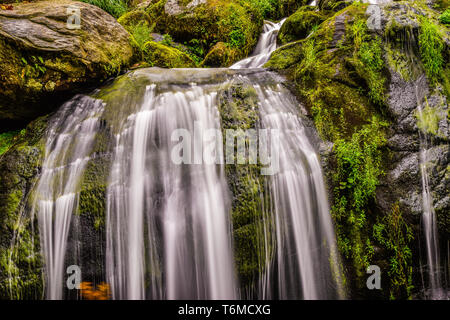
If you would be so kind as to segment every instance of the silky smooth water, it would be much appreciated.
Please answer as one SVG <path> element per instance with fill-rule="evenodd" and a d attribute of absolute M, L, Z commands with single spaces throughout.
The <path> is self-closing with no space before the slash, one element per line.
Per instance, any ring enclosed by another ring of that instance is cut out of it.
<path fill-rule="evenodd" d="M 251 56 L 236 63 L 229 68 L 233 69 L 254 68 L 261 68 L 269 60 L 272 53 L 276 50 L 277 46 L 276 41 L 278 33 L 281 27 L 286 19 L 282 19 L 280 22 L 276 23 L 269 21 L 265 21 L 263 28 L 263 32 L 260 37 L 257 44 L 256 48 Z"/>
<path fill-rule="evenodd" d="M 220 120 L 216 106 L 216 93 L 205 91 L 201 86 L 193 85 L 176 91 L 168 90 L 156 94 L 156 85 L 149 85 L 146 90 L 145 97 L 138 112 L 124 119 L 123 130 L 116 136 L 115 159 L 111 171 L 108 191 L 107 268 L 108 281 L 111 285 L 114 298 L 123 299 L 165 298 L 170 299 L 236 299 L 236 282 L 233 267 L 233 257 L 231 246 L 229 208 L 227 204 L 229 201 L 223 167 L 212 164 L 175 164 L 171 159 L 171 151 L 173 147 L 172 134 L 176 129 L 183 129 L 193 133 L 194 121 L 206 128 L 220 128 Z M 146 291 L 145 283 L 150 283 L 151 290 Z"/>
<path fill-rule="evenodd" d="M 255 85 L 261 104 L 260 108 L 262 128 L 278 129 L 280 136 L 280 172 L 270 177 L 271 195 L 273 212 L 276 228 L 276 267 L 277 271 L 276 280 L 267 282 L 265 292 L 273 294 L 266 297 L 284 299 L 330 299 L 343 298 L 345 293 L 342 283 L 339 257 L 336 245 L 334 231 L 330 215 L 328 201 L 321 168 L 317 154 L 309 141 L 304 123 L 299 116 L 298 105 L 286 88 L 279 85 L 273 88 L 266 88 Z"/>
<path fill-rule="evenodd" d="M 103 106 L 101 101 L 82 96 L 78 96 L 61 107 L 50 123 L 45 151 L 46 156 L 42 168 L 42 172 L 35 190 L 33 206 L 33 214 L 37 213 L 39 225 L 41 244 L 45 262 L 46 294 L 47 299 L 61 299 L 63 295 L 64 277 L 65 268 L 64 261 L 71 218 L 76 211 L 78 198 L 78 186 L 84 170 L 89 160 L 89 155 L 95 135 L 99 125 L 98 118 L 102 111 Z"/>
<path fill-rule="evenodd" d="M 430 138 L 428 134 L 419 130 L 420 147 L 419 156 L 419 163 L 421 176 L 422 190 L 422 206 L 423 210 L 422 217 L 423 230 L 425 237 L 425 248 L 427 265 L 426 266 L 428 278 L 428 286 L 425 290 L 425 295 L 431 299 L 442 299 L 446 298 L 446 293 L 443 289 L 441 277 L 440 260 L 438 237 L 436 220 L 436 216 L 433 205 L 433 201 L 430 190 L 429 183 L 429 175 L 427 171 L 429 140 Z M 421 82 L 425 81 L 424 75 L 416 81 L 417 110 L 419 118 L 423 116 L 423 104 L 424 94 L 421 89 L 427 87 Z"/>
<path fill-rule="evenodd" d="M 97 99 L 80 96 L 67 103 L 54 117 L 49 126 L 43 170 L 36 188 L 34 211 L 38 214 L 45 265 L 47 298 L 63 299 L 65 260 L 71 218 L 77 211 L 80 184 L 101 122 L 113 135 L 105 153 L 111 156 L 105 201 L 106 213 L 106 256 L 104 268 L 113 299 L 236 299 L 240 298 L 281 299 L 333 299 L 346 297 L 341 277 L 340 262 L 322 174 L 317 152 L 311 144 L 300 106 L 291 93 L 279 83 L 284 80 L 260 68 L 269 58 L 276 46 L 276 34 L 280 24 L 267 23 L 253 56 L 236 64 L 230 69 L 140 69 L 122 77 L 112 92 L 107 88 L 96 93 Z M 256 235 L 260 242 L 259 276 L 251 287 L 242 287 L 236 274 L 231 211 L 231 196 L 225 174 L 222 136 L 215 139 L 216 164 L 203 161 L 197 129 L 214 129 L 221 132 L 221 119 L 219 108 L 224 91 L 236 84 L 251 87 L 258 102 L 258 129 L 269 129 L 279 132 L 278 150 L 279 170 L 265 178 L 266 186 L 261 196 L 270 202 L 262 210 L 262 219 Z M 179 143 L 174 133 L 181 130 L 194 138 L 185 143 L 192 147 L 187 155 L 183 149 L 182 157 L 190 157 L 193 161 L 180 163 L 173 160 L 174 144 Z"/>

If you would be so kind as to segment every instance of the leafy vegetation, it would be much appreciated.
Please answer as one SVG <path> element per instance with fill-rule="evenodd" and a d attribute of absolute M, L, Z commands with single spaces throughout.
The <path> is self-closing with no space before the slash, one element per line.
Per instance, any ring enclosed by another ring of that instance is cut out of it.
<path fill-rule="evenodd" d="M 419 42 L 420 52 L 423 64 L 427 75 L 430 81 L 436 83 L 442 77 L 444 62 L 443 53 L 444 47 L 444 43 L 441 36 L 438 26 L 433 23 L 429 20 L 422 17 L 419 38 Z"/>
<path fill-rule="evenodd" d="M 317 28 L 318 25 L 325 20 L 325 16 L 322 13 L 313 11 L 313 7 L 307 6 L 302 7 L 287 19 L 282 26 L 278 35 L 278 39 L 281 44 L 285 44 L 292 41 L 302 39 L 307 37 L 313 29 Z"/>
<path fill-rule="evenodd" d="M 450 24 L 450 9 L 446 9 L 440 16 L 439 19 L 441 23 L 446 24 Z"/>
<path fill-rule="evenodd" d="M 129 10 L 129 8 L 126 1 L 124 0 L 80 0 L 80 1 L 94 5 L 102 9 L 112 15 L 113 17 L 118 18 L 124 14 Z"/>
<path fill-rule="evenodd" d="M 413 289 L 412 280 L 412 253 L 409 245 L 414 237 L 411 229 L 404 219 L 397 203 L 387 215 L 380 219 L 378 223 L 373 226 L 373 238 L 386 250 L 389 261 L 389 287 L 390 299 L 403 298 L 411 298 L 411 290 Z"/>
<path fill-rule="evenodd" d="M 369 212 L 370 204 L 374 199 L 379 176 L 383 173 L 381 167 L 382 155 L 381 148 L 385 145 L 386 141 L 383 128 L 388 125 L 374 116 L 369 124 L 365 125 L 358 131 L 353 134 L 350 140 L 338 139 L 335 144 L 336 167 L 333 179 L 335 187 L 334 191 L 335 199 L 332 211 L 337 227 L 338 246 L 345 257 L 352 259 L 358 276 L 363 275 L 373 253 L 371 242 L 368 236 L 367 223 L 367 216 Z"/>
<path fill-rule="evenodd" d="M 385 78 L 382 73 L 382 70 L 384 66 L 384 62 L 382 56 L 381 40 L 378 38 L 372 39 L 368 33 L 366 21 L 361 19 L 355 22 L 352 27 L 352 32 L 355 50 L 354 53 L 354 62 L 361 77 L 366 79 L 369 90 L 369 96 L 373 102 L 380 104 L 384 104 L 385 94 Z"/>

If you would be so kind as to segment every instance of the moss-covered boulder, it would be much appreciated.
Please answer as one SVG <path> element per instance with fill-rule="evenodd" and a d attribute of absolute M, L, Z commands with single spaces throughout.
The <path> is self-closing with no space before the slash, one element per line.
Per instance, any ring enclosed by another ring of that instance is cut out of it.
<path fill-rule="evenodd" d="M 141 4 L 134 10 L 119 19 L 131 34 L 136 34 L 135 29 L 140 29 L 145 24 L 148 34 L 154 32 L 170 35 L 174 41 L 187 46 L 191 55 L 193 55 L 195 60 L 202 61 L 214 46 L 219 42 L 223 42 L 236 53 L 228 58 L 235 62 L 249 55 L 256 44 L 263 25 L 263 16 L 257 8 L 246 1 L 226 1 L 222 0 L 216 1 L 211 0 L 197 1 L 159 0 L 161 1 L 148 1 Z"/>
<path fill-rule="evenodd" d="M 25 213 L 25 208 L 29 207 L 28 196 L 33 187 L 40 169 L 44 154 L 45 143 L 42 139 L 48 119 L 44 117 L 33 122 L 16 136 L 10 149 L 0 157 L 0 299 L 39 299 L 43 297 L 43 287 L 42 260 L 40 252 L 40 245 L 37 220 Z"/>
<path fill-rule="evenodd" d="M 223 42 L 219 42 L 212 47 L 201 64 L 202 66 L 213 67 L 228 67 L 233 64 L 234 61 L 236 61 L 235 57 L 237 54 L 237 50 L 232 48 Z"/>
<path fill-rule="evenodd" d="M 354 1 L 342 0 L 317 0 L 317 6 L 318 6 L 320 10 L 329 10 L 337 12 L 337 11 L 341 10 L 352 3 Z"/>
<path fill-rule="evenodd" d="M 278 35 L 277 42 L 280 44 L 285 44 L 289 42 L 306 38 L 314 28 L 320 25 L 325 19 L 325 17 L 322 13 L 314 11 L 314 7 L 309 6 L 305 6 L 301 8 L 288 18 L 286 20 L 282 26 Z"/>
<path fill-rule="evenodd" d="M 153 41 L 148 41 L 143 48 L 144 58 L 147 63 L 152 66 L 156 66 L 166 68 L 188 68 L 195 67 L 195 62 L 185 53 L 175 48 L 167 46 L 163 44 Z"/>
<path fill-rule="evenodd" d="M 117 74 L 133 62 L 135 51 L 127 32 L 114 18 L 97 7 L 84 3 L 67 0 L 56 0 L 54 1 L 41 1 L 34 3 L 22 3 L 14 5 L 14 10 L 0 10 L 0 88 L 0 121 L 6 125 L 13 121 L 24 122 L 52 110 L 69 96 L 90 86 L 97 86 L 99 82 Z"/>

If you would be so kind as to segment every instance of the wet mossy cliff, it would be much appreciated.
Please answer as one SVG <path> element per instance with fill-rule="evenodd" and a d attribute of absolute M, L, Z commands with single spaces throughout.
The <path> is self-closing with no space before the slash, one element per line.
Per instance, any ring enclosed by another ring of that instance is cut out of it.
<path fill-rule="evenodd" d="M 344 258 L 348 298 L 401 299 L 423 297 L 420 265 L 426 264 L 422 223 L 422 189 L 419 163 L 420 133 L 428 137 L 428 158 L 426 164 L 438 227 L 442 264 L 449 261 L 446 252 L 450 234 L 450 191 L 448 104 L 449 94 L 449 30 L 442 17 L 446 2 L 398 1 L 370 8 L 365 4 L 336 1 L 318 1 L 318 8 L 306 6 L 304 1 L 278 1 L 276 6 L 265 5 L 266 1 L 195 1 L 195 6 L 188 1 L 153 0 L 140 3 L 116 21 L 103 10 L 81 3 L 82 8 L 89 8 L 82 17 L 81 29 L 66 29 L 67 5 L 74 1 L 41 1 L 33 14 L 26 14 L 28 4 L 16 5 L 16 11 L 0 11 L 0 66 L 3 71 L 0 76 L 0 120 L 2 124 L 0 135 L 0 299 L 43 298 L 43 273 L 37 220 L 25 214 L 33 203 L 29 196 L 40 172 L 45 151 L 45 132 L 52 115 L 36 118 L 55 109 L 58 104 L 78 91 L 101 86 L 103 81 L 125 70 L 136 62 L 138 66 L 181 67 L 228 66 L 252 52 L 264 20 L 289 17 L 278 38 L 280 46 L 265 66 L 285 76 L 287 85 L 305 107 L 323 141 L 320 146 L 340 252 Z M 114 118 L 119 116 L 112 110 L 104 113 L 89 164 L 81 181 L 78 210 L 73 219 L 69 240 L 67 264 L 82 264 L 84 281 L 104 282 L 105 224 L 105 206 L 106 188 L 111 156 L 108 152 L 114 133 Z M 231 194 L 236 267 L 243 288 L 251 295 L 252 286 L 260 273 L 264 253 L 271 250 L 260 245 L 268 242 L 261 231 L 266 209 L 265 182 L 256 166 L 227 166 L 226 173 Z M 246 83 L 234 83 L 219 95 L 223 129 L 248 129 L 258 126 L 256 94 Z M 380 266 L 382 273 L 382 290 L 368 290 L 366 268 L 374 264 Z M 58 36 L 60 47 L 51 50 L 44 46 L 40 34 L 44 25 L 49 36 Z M 118 92 L 113 86 L 103 92 L 102 100 L 118 101 Z M 15 24 L 39 26 L 21 34 L 19 28 L 8 29 L 13 15 Z M 84 42 L 73 42 L 71 37 L 85 29 Z M 46 10 L 45 3 L 51 3 L 52 10 L 63 10 L 64 14 Z M 132 91 L 139 86 L 129 86 L 129 95 L 141 93 Z M 130 85 L 120 79 L 114 86 Z M 14 132 L 6 132 L 14 119 Z M 417 112 L 419 103 L 424 112 Z"/>
<path fill-rule="evenodd" d="M 427 136 L 429 149 L 426 164 L 437 222 L 443 266 L 447 258 L 446 249 L 450 234 L 449 216 L 450 208 L 448 100 L 450 91 L 449 82 L 449 28 L 438 20 L 441 14 L 432 3 L 417 1 L 401 1 L 378 6 L 355 3 L 336 12 L 323 10 L 328 19 L 311 29 L 305 37 L 305 20 L 297 22 L 297 16 L 310 12 L 307 8 L 295 14 L 292 22 L 280 31 L 279 38 L 284 45 L 275 51 L 266 66 L 283 74 L 291 81 L 291 89 L 306 106 L 322 138 L 333 144 L 322 152 L 340 251 L 345 258 L 350 295 L 356 298 L 417 298 L 422 287 L 420 265 L 427 264 L 421 220 L 422 208 L 422 188 L 419 161 L 419 131 Z M 374 263 L 382 269 L 382 290 L 368 290 L 366 286 L 366 268 Z M 418 109 L 419 103 L 425 111 L 420 115 Z M 292 40 L 296 37 L 295 41 L 285 44 L 286 39 Z"/>

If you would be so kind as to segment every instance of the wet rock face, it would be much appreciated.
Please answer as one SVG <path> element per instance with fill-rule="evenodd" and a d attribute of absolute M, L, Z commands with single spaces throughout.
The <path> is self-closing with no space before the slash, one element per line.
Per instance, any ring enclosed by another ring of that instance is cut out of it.
<path fill-rule="evenodd" d="M 67 0 L 43 1 L 33 3 L 23 3 L 15 5 L 13 10 L 0 10 L 0 68 L 3 72 L 0 76 L 0 121 L 7 122 L 12 120 L 25 122 L 54 109 L 61 102 L 78 91 L 116 74 L 132 63 L 134 52 L 128 32 L 108 14 L 97 7 L 84 3 Z"/>
<path fill-rule="evenodd" d="M 448 215 L 450 211 L 450 176 L 449 172 L 450 156 L 448 121 L 446 117 L 448 110 L 448 104 L 444 95 L 437 89 L 431 88 L 424 76 L 414 80 L 406 81 L 396 72 L 390 69 L 390 76 L 391 80 L 387 105 L 389 112 L 394 118 L 392 129 L 388 142 L 390 153 L 390 161 L 377 194 L 377 205 L 383 210 L 387 210 L 397 198 L 403 211 L 409 216 L 409 220 L 415 224 L 419 225 L 422 212 L 422 191 L 420 165 L 420 140 L 418 122 L 418 110 L 419 102 L 424 107 L 442 111 L 438 114 L 437 123 L 437 135 L 428 134 L 427 158 L 426 167 L 429 178 L 431 194 L 433 199 L 433 206 L 436 213 L 439 232 L 442 238 L 448 238 L 450 231 L 450 225 Z"/>

